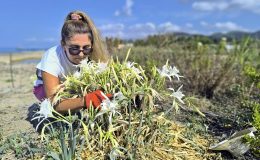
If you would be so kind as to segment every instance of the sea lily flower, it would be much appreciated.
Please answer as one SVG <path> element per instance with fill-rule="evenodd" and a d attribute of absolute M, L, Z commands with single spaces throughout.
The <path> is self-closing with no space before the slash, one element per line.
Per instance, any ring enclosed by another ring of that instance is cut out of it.
<path fill-rule="evenodd" d="M 96 123 L 90 120 L 89 122 L 91 130 L 94 131 L 95 124 Z"/>
<path fill-rule="evenodd" d="M 120 103 L 120 106 L 128 105 L 128 101 L 126 97 L 125 97 L 121 91 L 118 92 L 113 94 L 113 101 L 117 101 L 115 102 Z"/>
<path fill-rule="evenodd" d="M 82 65 L 90 63 L 89 62 L 89 60 L 87 56 L 86 58 L 81 61 L 80 64 Z"/>
<path fill-rule="evenodd" d="M 115 100 L 120 101 L 127 99 L 123 94 L 122 92 L 118 92 L 113 95 L 113 96 Z"/>
<path fill-rule="evenodd" d="M 35 117 L 32 120 L 32 121 L 36 119 L 38 119 L 38 122 L 40 118 L 43 118 L 38 124 L 36 127 L 36 131 L 37 130 L 39 125 L 45 120 L 49 117 L 53 117 L 52 110 L 53 112 L 53 108 L 50 101 L 48 100 L 50 99 L 46 99 L 42 102 L 41 102 L 40 106 L 40 110 L 33 115 L 39 115 Z"/>
<path fill-rule="evenodd" d="M 89 58 L 87 57 L 80 62 L 80 66 L 82 67 L 89 64 Z"/>
<path fill-rule="evenodd" d="M 114 116 L 117 112 L 120 116 L 121 114 L 117 111 L 118 107 L 118 104 L 116 100 L 115 99 L 111 100 L 102 92 L 100 93 L 105 97 L 105 101 L 104 99 L 103 101 L 100 105 L 101 109 L 98 114 L 97 114 L 95 118 L 100 117 L 98 116 L 102 115 L 106 113 L 109 113 L 109 124 L 112 124 L 112 116 Z"/>
<path fill-rule="evenodd" d="M 168 77 L 170 80 L 171 82 L 171 76 L 174 76 L 179 80 L 180 77 L 184 77 L 179 75 L 179 71 L 174 65 L 174 67 L 166 65 L 165 64 L 162 68 L 162 70 L 158 69 L 157 70 L 162 77 Z"/>
<path fill-rule="evenodd" d="M 101 108 L 100 112 L 95 116 L 97 117 L 104 114 L 105 113 L 109 113 L 109 123 L 111 126 L 112 122 L 112 116 L 116 114 L 114 113 L 117 113 L 116 108 L 117 110 L 117 103 L 113 102 L 108 99 L 105 99 L 101 104 Z M 120 114 L 119 111 L 118 113 Z"/>
<path fill-rule="evenodd" d="M 91 61 L 90 62 L 88 58 L 87 58 L 83 60 L 82 60 L 79 65 L 80 68 L 85 70 L 91 72 L 95 67 L 94 63 Z"/>
<path fill-rule="evenodd" d="M 80 78 L 81 74 L 79 71 L 76 71 L 73 75 L 73 77 L 78 78 Z"/>
<path fill-rule="evenodd" d="M 103 72 L 108 68 L 107 65 L 109 63 L 103 63 L 99 62 L 101 63 L 97 63 L 96 73 L 99 74 L 97 73 L 102 73 Z"/>
<path fill-rule="evenodd" d="M 129 69 L 133 70 L 134 72 L 135 74 L 136 72 L 136 76 L 137 74 L 139 78 L 143 79 L 143 77 L 139 75 L 142 73 L 140 69 L 139 69 L 134 66 L 136 63 L 132 62 L 127 61 L 129 62 L 126 63 L 126 67 Z"/>
<path fill-rule="evenodd" d="M 179 90 L 181 89 L 183 85 L 181 85 L 176 92 L 173 88 L 168 88 L 174 92 L 169 96 L 177 98 L 182 104 L 185 104 L 182 99 L 184 96 L 184 94 Z"/>
<path fill-rule="evenodd" d="M 110 112 L 114 115 L 116 112 L 117 106 L 118 106 L 117 102 L 113 100 L 105 99 L 101 104 L 101 113 L 102 111 L 106 112 Z"/>
<path fill-rule="evenodd" d="M 129 60 L 126 64 L 126 67 L 130 69 L 133 69 L 137 74 L 138 72 L 138 74 L 142 72 L 137 68 L 133 65 L 137 64 L 133 62 L 129 62 Z"/>

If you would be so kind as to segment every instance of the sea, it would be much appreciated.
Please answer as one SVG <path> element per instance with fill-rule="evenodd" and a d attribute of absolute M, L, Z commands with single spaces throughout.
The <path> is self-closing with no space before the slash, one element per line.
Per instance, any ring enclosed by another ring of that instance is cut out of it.
<path fill-rule="evenodd" d="M 33 51 L 46 50 L 46 48 L 13 48 L 9 47 L 11 48 L 5 47 L 7 48 L 0 48 L 0 54 L 4 54 L 15 53 L 21 53 L 29 51 Z"/>
<path fill-rule="evenodd" d="M 32 51 L 47 50 L 44 48 L 31 48 L 27 49 L 23 48 L 0 48 L 0 55 L 10 54 L 13 53 L 18 54 L 16 53 L 20 54 L 19 53 L 21 54 L 25 52 Z M 35 59 L 29 59 L 27 60 L 20 61 L 17 63 L 26 63 L 24 64 L 32 63 L 36 64 L 41 60 Z"/>

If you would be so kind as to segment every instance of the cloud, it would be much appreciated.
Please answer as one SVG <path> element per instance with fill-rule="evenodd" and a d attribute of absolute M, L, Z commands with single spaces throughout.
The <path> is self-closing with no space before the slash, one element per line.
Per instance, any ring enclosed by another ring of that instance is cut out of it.
<path fill-rule="evenodd" d="M 123 32 L 125 27 L 124 24 L 120 23 L 117 23 L 113 24 L 109 24 L 103 25 L 99 27 L 98 27 L 101 31 L 103 36 L 106 37 L 118 37 L 122 38 L 124 34 L 124 32 Z"/>
<path fill-rule="evenodd" d="M 193 24 L 189 23 L 187 23 L 184 25 L 188 28 L 193 28 Z"/>
<path fill-rule="evenodd" d="M 259 0 L 245 0 L 247 1 L 243 0 L 232 0 L 232 3 L 233 5 L 245 10 L 252 11 L 256 13 L 260 14 L 260 4 Z"/>
<path fill-rule="evenodd" d="M 180 31 L 180 27 L 171 23 L 172 22 L 167 22 L 157 25 L 153 23 L 149 22 L 145 23 L 140 23 L 129 26 L 127 26 L 127 27 L 122 24 L 108 24 L 98 27 L 101 31 L 103 36 L 112 37 L 118 37 L 122 38 L 129 39 L 143 38 L 149 35 L 151 35 L 161 33 L 166 33 L 171 32 Z"/>
<path fill-rule="evenodd" d="M 31 38 L 26 38 L 25 41 L 30 42 L 35 42 L 39 40 L 35 37 L 29 37 Z"/>
<path fill-rule="evenodd" d="M 202 21 L 201 20 L 200 25 L 206 29 L 203 30 L 208 29 L 212 30 L 212 29 L 218 32 L 222 32 L 235 31 L 249 31 L 249 30 L 235 23 L 230 21 L 224 22 L 217 22 L 213 24 L 208 23 L 204 21 Z"/>
<path fill-rule="evenodd" d="M 214 27 L 222 31 L 235 31 L 233 30 L 238 31 L 248 31 L 247 29 L 243 28 L 243 27 L 236 24 L 232 22 L 228 22 L 220 23 L 222 22 L 219 22 L 215 23 Z"/>
<path fill-rule="evenodd" d="M 29 37 L 31 38 L 26 38 L 25 41 L 28 42 L 56 42 L 57 40 L 58 39 L 51 37 L 43 38 Z"/>
<path fill-rule="evenodd" d="M 126 0 L 126 4 L 124 8 L 124 10 L 126 14 L 126 15 L 131 16 L 132 14 L 132 8 L 133 4 L 134 4 L 132 0 Z"/>
<path fill-rule="evenodd" d="M 220 10 L 224 10 L 228 8 L 229 6 L 229 4 L 228 3 L 223 1 L 224 2 L 209 2 L 204 1 L 200 2 L 195 2 L 192 4 L 192 8 L 197 9 L 195 10 L 209 11 Z"/>
<path fill-rule="evenodd" d="M 129 39 L 132 38 L 142 38 L 148 35 L 157 33 L 157 28 L 155 24 L 148 22 L 146 23 L 142 23 L 136 24 L 126 27 L 122 24 L 118 23 L 119 24 L 108 24 L 98 27 L 101 31 L 103 36 L 108 37 L 116 37 Z"/>
<path fill-rule="evenodd" d="M 223 0 L 219 0 L 218 2 L 210 0 L 204 0 L 200 1 L 197 1 L 192 3 L 192 8 L 196 10 L 205 11 L 222 11 L 230 9 L 244 10 L 260 14 L 260 5 L 259 0 Z"/>
<path fill-rule="evenodd" d="M 48 42 L 46 43 L 58 42 L 57 38 L 50 37 L 42 38 L 31 37 L 29 38 L 24 39 L 25 42 L 35 43 L 39 43 Z"/>
<path fill-rule="evenodd" d="M 124 15 L 129 16 L 133 15 L 132 14 L 132 8 L 134 4 L 133 0 L 126 0 L 126 2 L 122 9 L 123 10 L 116 10 L 114 14 L 116 16 Z"/>
<path fill-rule="evenodd" d="M 167 23 L 160 24 L 158 27 L 159 31 L 163 33 L 173 32 L 180 31 L 181 30 L 179 26 L 175 25 L 170 22 L 165 22 Z"/>
<path fill-rule="evenodd" d="M 201 20 L 200 25 L 206 27 L 209 25 L 207 22 L 203 21 L 202 22 Z"/>
<path fill-rule="evenodd" d="M 118 23 L 114 24 L 108 24 L 100 26 L 99 29 L 103 31 L 106 31 L 111 30 L 109 31 L 114 30 L 112 31 L 119 30 L 123 30 L 125 26 L 123 26 L 125 25 L 121 23 Z"/>
<path fill-rule="evenodd" d="M 116 10 L 114 14 L 116 16 L 120 16 L 120 11 L 118 10 Z"/>
<path fill-rule="evenodd" d="M 190 23 L 187 23 L 182 26 L 177 25 L 172 23 L 173 22 L 166 22 L 159 24 L 155 24 L 151 22 L 134 24 L 135 25 L 126 26 L 120 23 L 110 24 L 108 24 L 98 27 L 101 31 L 102 35 L 106 37 L 116 37 L 124 39 L 133 39 L 144 38 L 150 35 L 166 33 L 179 32 L 184 32 L 194 34 L 211 34 L 215 32 L 219 32 L 240 31 L 251 31 L 235 23 L 230 21 L 224 22 L 209 23 L 205 21 L 201 21 L 200 24 L 201 25 L 200 30 L 199 30 Z"/>
<path fill-rule="evenodd" d="M 56 42 L 58 40 L 56 38 L 50 37 L 48 38 L 41 39 L 45 42 Z"/>
<path fill-rule="evenodd" d="M 143 23 L 135 24 L 131 26 L 129 26 L 126 32 L 127 33 L 126 36 L 128 38 L 143 38 L 149 35 L 156 34 L 157 32 L 157 27 L 154 23 L 148 22 L 147 23 Z"/>
<path fill-rule="evenodd" d="M 130 30 L 133 31 L 145 31 L 152 32 L 156 31 L 156 27 L 155 24 L 154 24 L 150 22 L 142 24 L 136 24 L 129 27 Z"/>

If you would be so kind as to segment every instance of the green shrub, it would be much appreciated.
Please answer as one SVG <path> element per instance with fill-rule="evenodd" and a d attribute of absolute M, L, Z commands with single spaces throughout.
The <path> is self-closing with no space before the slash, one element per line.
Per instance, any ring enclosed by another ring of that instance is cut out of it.
<path fill-rule="evenodd" d="M 44 147 L 39 144 L 34 138 L 29 135 L 25 133 L 17 133 L 19 134 L 14 134 L 0 141 L 0 158 L 6 154 L 12 154 L 18 159 L 25 159 L 23 158 L 29 159 L 27 158 L 33 159 L 37 159 L 38 156 L 43 154 L 44 152 Z"/>
<path fill-rule="evenodd" d="M 208 98 L 212 98 L 215 92 L 220 91 L 229 86 L 237 79 L 241 78 L 241 71 L 245 61 L 250 58 L 244 58 L 250 53 L 251 55 L 250 45 L 251 45 L 250 41 L 247 39 L 239 44 L 234 44 L 233 50 L 229 50 L 225 49 L 226 42 L 224 40 L 219 43 L 221 44 L 204 44 L 200 42 L 195 41 L 191 44 L 186 44 L 182 42 L 172 43 L 164 47 L 159 48 L 154 46 L 139 46 L 134 48 L 128 60 L 136 62 L 146 67 L 145 70 L 149 72 L 152 65 L 163 66 L 162 62 L 169 60 L 171 66 L 172 65 L 177 66 L 180 70 L 184 77 L 184 89 L 189 91 L 192 94 L 196 94 L 204 96 Z M 122 50 L 113 54 L 119 56 L 119 59 L 123 59 L 125 51 Z M 198 45 L 193 45 L 196 43 Z"/>
<path fill-rule="evenodd" d="M 246 65 L 244 69 L 244 73 L 247 78 L 246 85 L 244 86 L 245 88 L 246 94 L 242 95 L 245 97 L 243 97 L 246 101 L 246 105 L 247 105 L 252 108 L 252 124 L 257 130 L 255 137 L 247 137 L 248 142 L 250 143 L 252 152 L 258 157 L 260 157 L 260 104 L 259 99 L 260 95 L 259 93 L 260 89 L 259 85 L 260 81 L 260 72 L 257 71 L 256 67 L 255 67 L 251 65 Z M 254 97 L 258 97 L 259 98 L 254 98 Z"/>

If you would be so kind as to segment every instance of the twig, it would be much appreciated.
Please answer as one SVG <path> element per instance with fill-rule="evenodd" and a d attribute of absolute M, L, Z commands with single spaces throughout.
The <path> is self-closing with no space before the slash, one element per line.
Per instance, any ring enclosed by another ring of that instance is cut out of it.
<path fill-rule="evenodd" d="M 14 88 L 14 83 L 13 74 L 12 61 L 12 53 L 10 53 L 9 56 L 9 60 L 10 64 L 9 62 L 10 66 L 10 70 L 11 78 L 12 88 Z"/>

